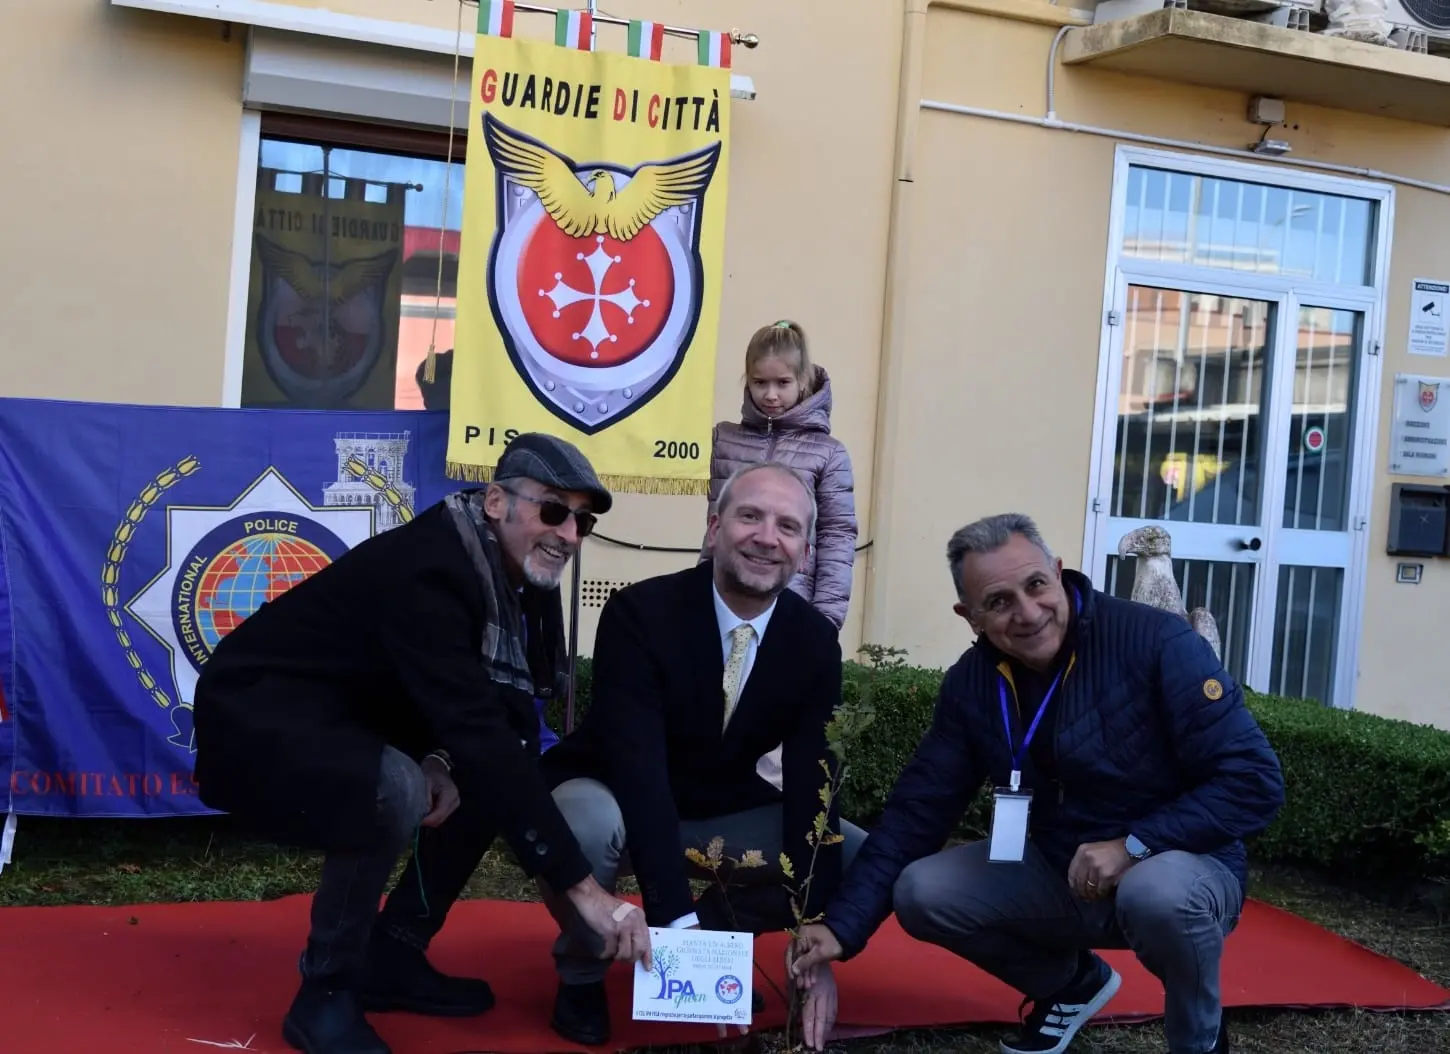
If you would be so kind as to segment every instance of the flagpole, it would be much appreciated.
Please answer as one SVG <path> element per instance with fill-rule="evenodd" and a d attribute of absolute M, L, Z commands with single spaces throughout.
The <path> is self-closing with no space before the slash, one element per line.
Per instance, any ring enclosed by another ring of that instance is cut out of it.
<path fill-rule="evenodd" d="M 604 24 L 626 27 L 631 23 L 629 19 L 598 12 L 598 0 L 586 0 L 587 12 L 591 14 L 593 25 Z M 732 29 L 727 33 L 733 44 L 752 49 L 757 48 L 760 42 L 758 34 Z M 514 9 L 518 11 L 554 15 L 558 9 L 547 5 L 531 3 L 526 0 L 514 3 Z M 689 28 L 664 25 L 663 30 L 668 35 L 692 39 L 699 37 L 700 30 Z M 468 0 L 469 4 L 476 5 L 477 0 Z"/>
<path fill-rule="evenodd" d="M 566 735 L 573 730 L 575 712 L 579 629 L 582 579 L 580 568 L 584 539 L 580 538 L 573 560 L 573 573 L 571 587 L 571 610 L 568 648 L 569 652 L 568 663 L 569 673 L 566 702 L 565 726 L 564 730 Z"/>
<path fill-rule="evenodd" d="M 598 0 L 587 0 L 587 11 L 591 17 L 590 26 L 590 51 L 595 50 L 597 27 L 597 6 Z"/>

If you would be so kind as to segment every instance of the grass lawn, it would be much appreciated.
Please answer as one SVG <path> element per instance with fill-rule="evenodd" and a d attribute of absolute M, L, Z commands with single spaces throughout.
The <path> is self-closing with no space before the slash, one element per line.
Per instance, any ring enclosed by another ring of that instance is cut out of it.
<path fill-rule="evenodd" d="M 0 878 L 0 907 L 14 906 L 266 899 L 313 889 L 318 867 L 314 857 L 247 842 L 217 820 L 99 821 L 48 821 L 24 818 L 17 838 L 16 859 Z M 1430 906 L 1397 907 L 1382 897 L 1340 889 L 1317 877 L 1285 870 L 1256 868 L 1252 895 L 1301 915 L 1374 950 L 1390 955 L 1439 983 L 1450 986 L 1450 923 Z M 1437 1054 L 1450 1051 L 1450 1014 L 1373 1014 L 1357 1012 L 1230 1012 L 1234 1050 L 1257 1054 Z M 898 1033 L 881 1039 L 853 1041 L 840 1047 L 861 1054 L 995 1054 L 999 1028 L 984 1028 L 933 1032 Z M 1165 1048 L 1158 1025 L 1093 1027 L 1079 1035 L 1074 1054 L 1162 1054 Z M 465 896 L 534 900 L 533 886 L 500 853 L 487 855 Z"/>

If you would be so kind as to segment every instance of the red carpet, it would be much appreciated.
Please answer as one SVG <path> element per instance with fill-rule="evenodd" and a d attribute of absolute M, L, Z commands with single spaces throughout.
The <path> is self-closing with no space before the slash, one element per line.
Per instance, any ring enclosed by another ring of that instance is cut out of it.
<path fill-rule="evenodd" d="M 15 1054 L 198 1054 L 235 1044 L 263 1054 L 285 1054 L 279 1022 L 294 991 L 297 954 L 305 932 L 308 898 L 292 897 L 273 902 L 148 905 L 126 908 L 17 908 L 0 910 L 0 1049 Z M 375 1015 L 376 1026 L 400 1054 L 571 1051 L 547 1026 L 554 986 L 550 949 L 554 924 L 539 904 L 463 902 L 435 945 L 433 959 L 443 970 L 486 975 L 499 996 L 499 1006 L 478 1020 L 440 1021 L 402 1015 Z M 1226 1006 L 1359 1007 L 1377 1010 L 1450 1007 L 1450 993 L 1407 968 L 1277 909 L 1253 902 L 1228 945 L 1222 986 Z M 1015 1021 L 1019 999 L 1012 991 L 944 951 L 912 941 L 890 920 L 862 957 L 839 968 L 842 1024 L 873 1029 Z M 618 966 L 611 975 L 616 1048 L 708 1041 L 714 1026 L 675 1026 L 632 1022 L 628 1017 L 628 973 Z M 1162 989 L 1128 952 L 1106 953 L 1125 982 L 1106 1012 L 1120 1021 L 1161 1015 Z M 779 981 L 783 939 L 777 936 L 757 943 L 757 959 Z M 755 1027 L 779 1026 L 782 1003 L 756 974 L 768 1004 Z"/>

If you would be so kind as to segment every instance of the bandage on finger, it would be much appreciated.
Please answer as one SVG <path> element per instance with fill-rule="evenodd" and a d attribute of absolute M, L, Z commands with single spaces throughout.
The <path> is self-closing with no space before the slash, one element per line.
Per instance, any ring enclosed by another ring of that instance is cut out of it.
<path fill-rule="evenodd" d="M 623 902 L 612 913 L 613 920 L 617 922 L 621 922 L 632 913 L 637 910 L 637 906 L 628 902 Z"/>

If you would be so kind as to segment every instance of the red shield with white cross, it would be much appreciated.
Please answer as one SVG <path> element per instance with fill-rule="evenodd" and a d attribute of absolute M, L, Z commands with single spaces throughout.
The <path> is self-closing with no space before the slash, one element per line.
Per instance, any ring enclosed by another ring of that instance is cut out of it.
<path fill-rule="evenodd" d="M 488 271 L 489 298 L 496 322 L 516 370 L 541 404 L 572 427 L 593 435 L 622 420 L 665 388 L 680 366 L 693 338 L 701 305 L 702 264 L 698 249 L 701 207 L 718 158 L 718 143 L 691 154 L 627 168 L 607 162 L 580 164 L 486 114 L 483 119 L 485 143 L 495 167 L 498 218 Z"/>

